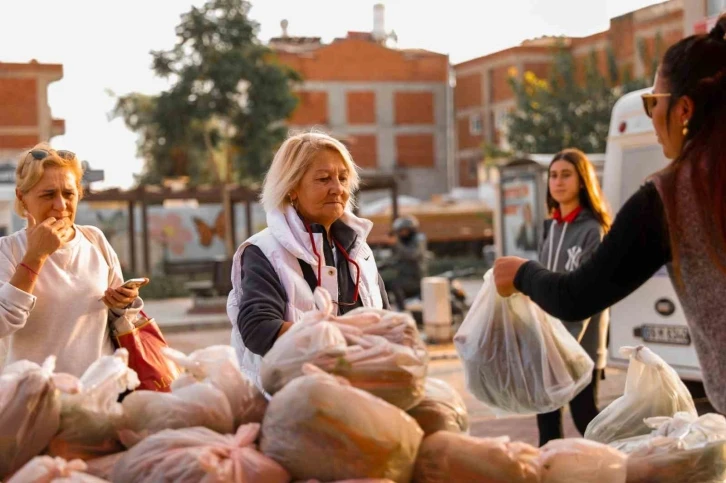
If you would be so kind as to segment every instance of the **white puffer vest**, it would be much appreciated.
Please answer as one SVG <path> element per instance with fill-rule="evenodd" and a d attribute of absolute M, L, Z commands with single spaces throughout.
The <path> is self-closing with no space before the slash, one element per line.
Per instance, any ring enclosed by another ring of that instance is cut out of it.
<path fill-rule="evenodd" d="M 309 233 L 293 207 L 288 207 L 285 212 L 278 210 L 267 214 L 268 228 L 250 238 L 239 247 L 234 256 L 231 276 L 233 288 L 228 297 L 227 310 L 232 326 L 231 344 L 235 349 L 242 371 L 262 390 L 262 386 L 259 377 L 261 357 L 246 348 L 237 325 L 241 287 L 242 268 L 241 263 L 242 255 L 247 246 L 254 245 L 260 249 L 272 265 L 284 288 L 288 298 L 285 316 L 285 321 L 296 323 L 304 313 L 315 309 L 313 293 L 303 275 L 299 260 L 309 264 L 317 275 L 319 262 L 313 251 Z M 362 219 L 346 211 L 340 220 L 357 233 L 358 241 L 348 256 L 357 262 L 361 270 L 359 294 L 363 307 L 382 308 L 383 304 L 378 279 L 378 270 L 371 250 L 365 241 L 374 224 L 368 220 Z M 327 289 L 336 302 L 338 293 L 337 271 L 336 267 L 326 266 L 323 258 L 321 286 Z M 317 252 L 323 254 L 323 234 L 313 234 Z M 351 267 L 351 274 L 355 276 L 355 268 Z"/>

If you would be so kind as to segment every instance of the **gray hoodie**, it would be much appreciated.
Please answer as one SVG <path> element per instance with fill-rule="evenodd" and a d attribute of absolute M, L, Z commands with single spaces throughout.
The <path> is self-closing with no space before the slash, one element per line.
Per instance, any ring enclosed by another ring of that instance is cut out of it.
<path fill-rule="evenodd" d="M 553 219 L 545 220 L 544 237 L 539 250 L 539 262 L 549 269 L 556 272 L 570 272 L 575 270 L 592 255 L 601 242 L 602 236 L 602 228 L 589 209 L 583 208 L 572 223 L 558 222 Z M 589 319 L 582 321 L 562 321 L 568 330 L 580 343 L 595 363 L 595 368 L 602 369 L 606 366 L 607 352 L 606 343 L 610 312 L 606 311 L 594 315 Z"/>

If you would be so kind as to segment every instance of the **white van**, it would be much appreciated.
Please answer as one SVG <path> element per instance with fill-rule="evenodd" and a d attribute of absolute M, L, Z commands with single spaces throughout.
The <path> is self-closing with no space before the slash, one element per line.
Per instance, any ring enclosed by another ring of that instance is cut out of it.
<path fill-rule="evenodd" d="M 702 381 L 702 376 L 696 353 L 689 334 L 684 314 L 664 266 L 659 272 L 632 294 L 612 307 L 611 316 L 609 354 L 609 365 L 613 367 L 626 367 L 628 362 L 617 351 L 623 346 L 646 345 L 658 354 L 675 369 L 683 380 Z M 656 138 L 651 121 L 644 112 L 640 94 L 651 91 L 647 89 L 626 94 L 614 106 L 611 119 L 607 144 L 603 177 L 604 193 L 615 214 L 624 203 L 643 183 L 648 176 L 658 171 L 668 163 Z"/>

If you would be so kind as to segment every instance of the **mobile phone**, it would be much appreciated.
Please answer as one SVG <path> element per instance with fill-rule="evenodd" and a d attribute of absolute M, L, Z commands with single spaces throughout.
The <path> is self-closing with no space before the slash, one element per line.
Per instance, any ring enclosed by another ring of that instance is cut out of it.
<path fill-rule="evenodd" d="M 144 286 L 150 282 L 149 278 L 144 277 L 142 278 L 133 278 L 126 281 L 124 283 L 122 286 L 123 288 L 132 289 L 136 289 L 140 288 Z"/>

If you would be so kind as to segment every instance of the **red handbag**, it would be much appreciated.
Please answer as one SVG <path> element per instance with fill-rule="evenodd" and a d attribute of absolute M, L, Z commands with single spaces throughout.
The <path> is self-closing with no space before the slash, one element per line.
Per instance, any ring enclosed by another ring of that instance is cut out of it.
<path fill-rule="evenodd" d="M 128 332 L 116 335 L 112 337 L 114 344 L 117 348 L 125 348 L 129 353 L 128 366 L 137 373 L 140 383 L 136 390 L 148 390 L 162 392 L 171 392 L 171 383 L 181 374 L 178 366 L 164 355 L 161 349 L 168 346 L 156 322 L 141 310 L 140 315 L 141 320 L 136 323 L 134 329 Z"/>

